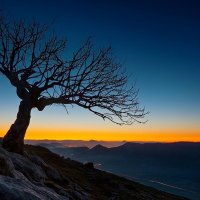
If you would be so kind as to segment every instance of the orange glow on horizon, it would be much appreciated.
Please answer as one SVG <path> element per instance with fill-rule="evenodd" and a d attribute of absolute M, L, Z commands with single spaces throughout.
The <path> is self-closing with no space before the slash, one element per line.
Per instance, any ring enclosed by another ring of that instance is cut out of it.
<path fill-rule="evenodd" d="M 91 140 L 112 141 L 130 141 L 153 142 L 174 142 L 183 141 L 200 142 L 200 130 L 169 130 L 165 129 L 165 130 L 159 129 L 161 130 L 146 129 L 142 130 L 140 129 L 124 130 L 119 128 L 114 130 L 108 129 L 97 130 L 95 129 L 85 129 L 81 130 L 80 128 L 74 129 L 71 128 L 68 130 L 63 129 L 59 130 L 55 128 L 50 129 L 45 127 L 37 128 L 30 127 L 27 132 L 25 139 L 40 140 L 48 139 L 49 140 L 83 140 L 87 141 Z M 0 132 L 0 137 L 3 137 L 6 132 L 8 127 L 2 126 Z"/>
<path fill-rule="evenodd" d="M 73 140 L 92 140 L 113 141 L 130 141 L 159 142 L 172 142 L 183 141 L 200 142 L 200 135 L 198 132 L 194 131 L 190 133 L 186 132 L 164 132 L 166 131 L 160 132 L 154 131 L 140 132 L 142 131 L 122 132 L 105 131 L 99 130 L 100 131 L 95 130 L 91 132 L 86 130 L 79 131 L 69 130 L 71 131 L 61 130 L 63 131 L 48 130 L 44 135 L 44 131 L 30 131 L 32 130 L 28 131 L 26 135 L 26 139 L 39 139 L 60 140 L 68 140 L 66 139 Z"/>

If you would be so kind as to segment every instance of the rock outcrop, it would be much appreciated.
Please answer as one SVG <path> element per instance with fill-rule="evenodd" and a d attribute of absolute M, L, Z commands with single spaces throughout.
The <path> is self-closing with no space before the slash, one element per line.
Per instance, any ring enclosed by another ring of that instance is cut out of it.
<path fill-rule="evenodd" d="M 62 177 L 58 171 L 52 167 L 48 165 L 39 157 L 26 154 L 24 156 L 14 153 L 8 152 L 0 146 L 0 199 L 5 200 L 62 200 L 77 199 L 72 196 L 73 191 L 72 193 L 69 189 L 68 191 L 60 186 L 53 182 L 54 180 L 62 182 L 66 182 L 66 179 L 62 179 Z M 88 199 L 82 194 L 77 194 L 78 199 Z"/>

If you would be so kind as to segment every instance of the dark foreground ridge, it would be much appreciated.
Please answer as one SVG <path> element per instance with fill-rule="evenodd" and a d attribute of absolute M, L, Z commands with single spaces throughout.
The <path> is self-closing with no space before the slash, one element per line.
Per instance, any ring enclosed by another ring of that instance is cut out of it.
<path fill-rule="evenodd" d="M 24 156 L 6 151 L 0 146 L 0 199 L 5 200 L 69 200 L 139 200 L 186 200 L 186 198 L 176 196 L 157 190 L 109 173 L 93 168 L 92 163 L 83 164 L 79 162 L 64 158 L 54 153 L 43 147 L 27 145 L 25 147 L 25 152 Z"/>

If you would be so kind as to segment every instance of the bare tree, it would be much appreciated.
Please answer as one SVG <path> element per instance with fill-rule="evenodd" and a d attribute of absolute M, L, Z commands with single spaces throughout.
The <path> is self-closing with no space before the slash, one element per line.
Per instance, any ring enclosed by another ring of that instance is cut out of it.
<path fill-rule="evenodd" d="M 71 59 L 67 59 L 65 54 L 66 42 L 64 39 L 59 39 L 55 36 L 50 36 L 45 25 L 41 25 L 35 22 L 29 23 L 21 21 L 11 23 L 6 21 L 2 16 L 0 19 L 0 74 L 4 75 L 16 89 L 16 93 L 21 100 L 16 120 L 12 125 L 3 139 L 3 147 L 11 151 L 19 153 L 23 153 L 24 136 L 29 125 L 31 116 L 31 110 L 36 107 L 40 112 L 47 106 L 54 104 L 60 104 L 65 106 L 69 104 L 75 104 L 81 107 L 89 110 L 95 114 L 103 118 L 118 124 L 131 124 L 135 121 L 139 122 L 145 116 L 144 109 L 139 109 L 137 98 L 137 92 L 134 87 L 128 89 L 127 84 L 127 76 L 121 71 L 121 64 L 114 61 L 110 47 L 98 51 L 94 51 L 90 40 L 86 41 L 73 55 Z"/>

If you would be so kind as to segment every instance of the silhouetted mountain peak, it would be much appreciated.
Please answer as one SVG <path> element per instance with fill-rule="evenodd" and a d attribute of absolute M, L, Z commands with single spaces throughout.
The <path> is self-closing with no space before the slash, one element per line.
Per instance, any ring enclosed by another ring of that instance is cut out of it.
<path fill-rule="evenodd" d="M 107 150 L 107 147 L 102 146 L 104 145 L 98 144 L 92 148 L 91 151 L 102 151 Z"/>

